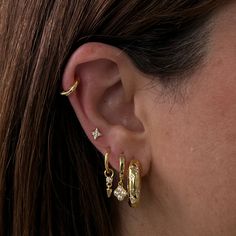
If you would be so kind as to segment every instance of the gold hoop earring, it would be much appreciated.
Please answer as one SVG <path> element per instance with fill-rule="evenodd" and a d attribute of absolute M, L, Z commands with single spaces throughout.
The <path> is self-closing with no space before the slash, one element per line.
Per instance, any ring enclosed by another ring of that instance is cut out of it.
<path fill-rule="evenodd" d="M 59 94 L 63 96 L 68 96 L 73 93 L 76 89 L 79 83 L 79 82 L 77 79 L 74 84 L 73 84 L 71 88 L 68 89 L 70 90 L 65 91 L 63 91 Z"/>
<path fill-rule="evenodd" d="M 124 156 L 120 156 L 120 169 L 119 178 L 118 187 L 114 190 L 114 194 L 117 198 L 120 201 L 124 200 L 124 198 L 128 195 L 126 190 L 124 188 L 123 182 L 125 167 L 125 160 Z"/>
<path fill-rule="evenodd" d="M 137 207 L 140 201 L 141 185 L 141 168 L 140 164 L 138 160 L 132 160 L 129 165 L 128 172 L 128 181 L 127 185 L 129 197 L 129 203 L 130 207 Z"/>
<path fill-rule="evenodd" d="M 107 193 L 107 197 L 110 198 L 112 193 L 112 187 L 114 172 L 113 170 L 109 168 L 109 155 L 110 154 L 106 153 L 104 158 L 104 162 L 105 168 L 104 174 L 106 178 L 106 184 L 107 190 L 106 188 Z"/>

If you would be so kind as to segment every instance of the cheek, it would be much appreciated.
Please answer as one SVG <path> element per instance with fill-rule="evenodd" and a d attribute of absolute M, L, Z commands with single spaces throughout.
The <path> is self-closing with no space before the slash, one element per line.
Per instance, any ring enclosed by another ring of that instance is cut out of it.
<path fill-rule="evenodd" d="M 236 235 L 236 118 L 236 76 L 235 67 L 236 63 L 235 24 L 223 21 L 218 26 L 214 33 L 208 60 L 205 65 L 191 78 L 187 88 L 186 96 L 184 102 L 170 102 L 166 100 L 158 101 L 158 92 L 153 90 L 143 101 L 145 109 L 146 119 L 145 128 L 150 145 L 152 155 L 151 182 L 150 186 L 155 186 L 154 192 L 157 199 L 166 205 L 165 209 L 169 209 L 169 216 L 175 215 L 179 224 L 186 228 L 191 229 L 187 235 L 192 235 L 191 231 L 198 235 Z M 230 22 L 236 22 L 235 13 L 230 17 Z"/>
<path fill-rule="evenodd" d="M 163 181 L 157 194 L 159 198 L 162 190 L 167 191 L 167 186 L 173 190 L 176 198 L 178 198 L 178 203 L 176 204 L 185 216 L 187 221 L 198 221 L 198 228 L 205 227 L 207 221 L 209 230 L 212 227 L 232 227 L 236 230 L 235 224 L 236 220 L 236 109 L 236 78 L 229 73 L 226 81 L 220 74 L 216 74 L 214 79 L 206 74 L 200 77 L 199 82 L 193 83 L 188 92 L 189 96 L 184 103 L 180 103 L 168 104 L 168 102 L 160 102 L 150 99 L 149 112 L 149 120 L 147 124 L 150 139 L 154 169 L 157 175 L 161 177 Z"/>

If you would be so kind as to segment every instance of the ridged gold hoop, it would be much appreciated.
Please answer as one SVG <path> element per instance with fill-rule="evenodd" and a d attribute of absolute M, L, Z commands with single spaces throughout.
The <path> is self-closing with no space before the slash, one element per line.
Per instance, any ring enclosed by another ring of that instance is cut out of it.
<path fill-rule="evenodd" d="M 76 89 L 79 83 L 79 82 L 77 79 L 70 89 L 66 91 L 63 91 L 59 94 L 63 96 L 68 96 L 73 93 Z"/>
<path fill-rule="evenodd" d="M 137 207 L 139 203 L 140 199 L 141 187 L 141 169 L 139 161 L 135 160 L 131 160 L 128 170 L 128 180 L 127 187 L 129 195 L 129 203 L 130 207 Z"/>

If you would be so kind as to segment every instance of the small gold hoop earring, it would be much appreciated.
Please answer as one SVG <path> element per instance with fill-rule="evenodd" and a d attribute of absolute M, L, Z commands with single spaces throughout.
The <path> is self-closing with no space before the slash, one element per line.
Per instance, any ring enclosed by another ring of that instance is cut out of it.
<path fill-rule="evenodd" d="M 107 197 L 110 198 L 112 193 L 112 187 L 114 172 L 113 170 L 109 168 L 109 155 L 108 151 L 105 155 L 104 160 L 105 169 L 104 174 L 106 178 L 106 184 L 107 190 L 106 188 L 107 193 Z"/>
<path fill-rule="evenodd" d="M 68 96 L 73 93 L 76 89 L 79 83 L 79 82 L 77 79 L 70 89 L 66 91 L 63 91 L 59 94 L 63 96 Z"/>
<path fill-rule="evenodd" d="M 125 159 L 123 155 L 121 156 L 120 157 L 120 168 L 119 179 L 118 186 L 114 191 L 114 195 L 116 196 L 119 201 L 123 201 L 126 196 L 128 195 L 126 190 L 124 188 L 123 181 L 124 177 L 125 165 Z"/>
<path fill-rule="evenodd" d="M 137 207 L 140 201 L 141 185 L 141 168 L 140 164 L 138 160 L 132 160 L 129 165 L 128 172 L 128 181 L 127 185 L 129 197 L 129 203 L 130 207 Z"/>

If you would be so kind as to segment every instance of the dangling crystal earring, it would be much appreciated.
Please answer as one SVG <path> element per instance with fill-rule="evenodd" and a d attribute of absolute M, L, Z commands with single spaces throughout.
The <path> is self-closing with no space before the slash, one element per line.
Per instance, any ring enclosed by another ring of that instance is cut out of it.
<path fill-rule="evenodd" d="M 105 169 L 104 174 L 106 178 L 107 193 L 107 197 L 110 198 L 112 193 L 112 187 L 114 172 L 113 170 L 109 168 L 109 156 L 108 151 L 105 155 L 104 159 Z"/>
<path fill-rule="evenodd" d="M 120 156 L 120 169 L 119 178 L 118 187 L 114 190 L 114 194 L 117 198 L 119 201 L 123 201 L 126 196 L 127 196 L 127 192 L 124 188 L 123 182 L 125 167 L 125 160 L 124 156 Z"/>

